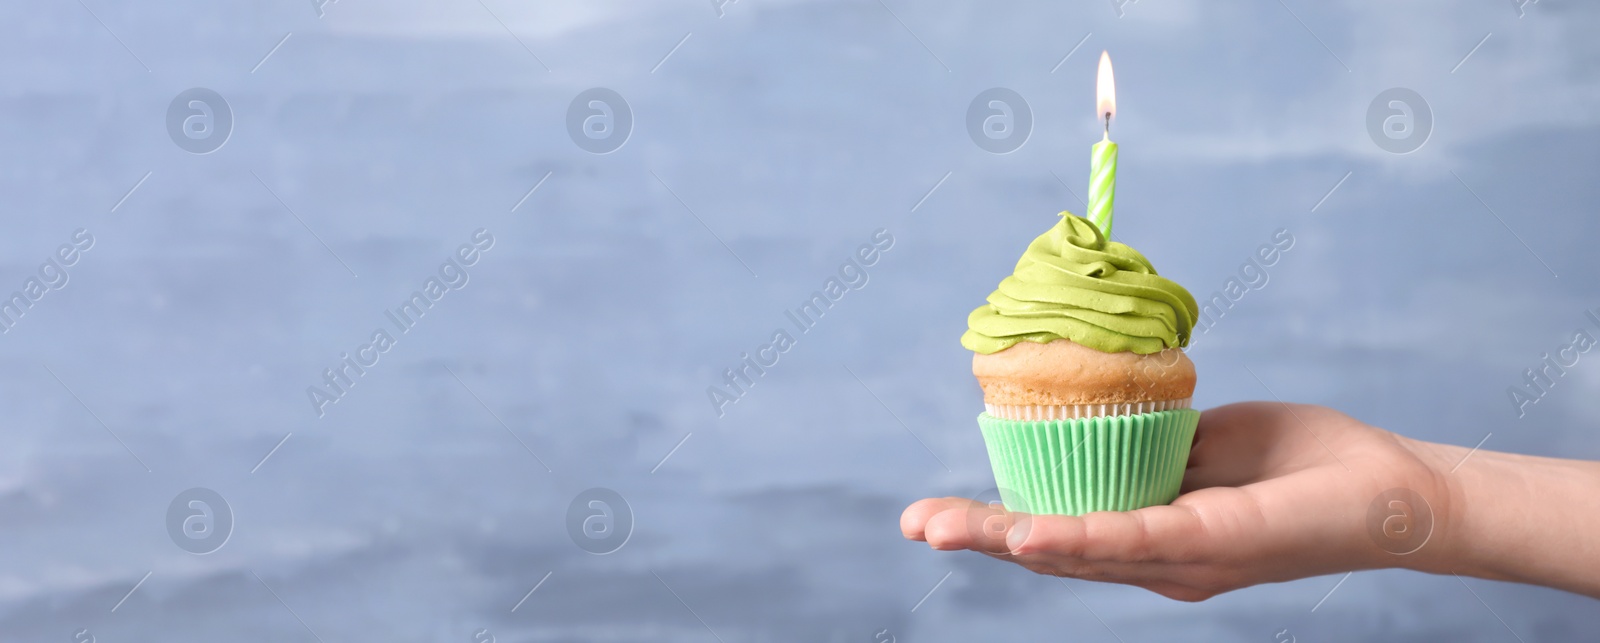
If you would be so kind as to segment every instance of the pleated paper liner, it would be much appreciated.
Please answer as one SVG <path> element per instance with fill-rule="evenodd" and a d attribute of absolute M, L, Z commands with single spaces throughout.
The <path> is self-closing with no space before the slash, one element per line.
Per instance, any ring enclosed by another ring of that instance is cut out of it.
<path fill-rule="evenodd" d="M 1007 507 L 1036 514 L 1080 515 L 1096 511 L 1125 511 L 1172 502 L 1178 495 L 1200 413 L 1194 409 L 1182 408 L 1139 414 L 1029 421 L 1010 420 L 983 413 L 978 418 L 1002 500 Z"/>
<path fill-rule="evenodd" d="M 1101 416 L 1132 415 L 1179 409 L 1190 408 L 1191 397 L 1171 400 L 1128 403 L 1060 405 L 998 405 L 985 403 L 986 412 L 991 415 L 1001 419 L 1028 420 L 1042 420 L 1075 419 Z"/>

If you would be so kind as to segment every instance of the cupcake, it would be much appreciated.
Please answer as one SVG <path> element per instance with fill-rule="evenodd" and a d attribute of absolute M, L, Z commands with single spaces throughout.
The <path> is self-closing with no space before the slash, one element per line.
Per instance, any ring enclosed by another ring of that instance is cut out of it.
<path fill-rule="evenodd" d="M 1063 211 L 1059 223 L 1031 243 L 1011 274 L 970 317 L 961 344 L 974 352 L 973 371 L 984 391 L 985 411 L 978 419 L 1003 503 L 1012 510 L 1033 513 L 1078 515 L 1095 511 L 1123 511 L 1172 502 L 1178 494 L 1199 415 L 1190 404 L 1196 381 L 1194 366 L 1184 353 L 1198 310 L 1193 296 L 1178 284 L 1158 275 L 1149 261 L 1132 247 L 1108 240 L 1090 221 Z"/>

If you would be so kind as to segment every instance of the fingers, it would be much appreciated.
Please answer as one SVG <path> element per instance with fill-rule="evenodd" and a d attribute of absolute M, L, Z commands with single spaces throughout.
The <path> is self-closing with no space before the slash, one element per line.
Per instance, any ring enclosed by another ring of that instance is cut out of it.
<path fill-rule="evenodd" d="M 933 549 L 942 550 L 968 549 L 988 553 L 1003 553 L 1007 551 L 1006 534 L 1011 531 L 1018 520 L 1027 516 L 1007 511 L 1000 507 L 969 499 L 952 497 L 922 500 L 912 504 L 903 513 L 901 519 L 902 532 L 907 539 L 927 542 Z"/>
<path fill-rule="evenodd" d="M 1292 437 L 1287 422 L 1293 422 L 1280 403 L 1250 402 L 1226 405 L 1207 410 L 1202 413 L 1191 450 L 1183 487 L 1184 492 L 1218 486 L 1240 486 L 1263 479 L 1282 466 L 1286 458 L 1285 440 Z"/>
<path fill-rule="evenodd" d="M 1007 548 L 1019 557 L 1042 554 L 1094 562 L 1103 561 L 1127 563 L 1184 562 L 1196 559 L 1208 545 L 1199 515 L 1182 506 L 1156 506 L 1129 512 L 1098 512 L 1081 516 L 1035 515 L 1024 521 L 1026 528 L 1013 529 L 1007 535 Z"/>
<path fill-rule="evenodd" d="M 1215 487 L 1228 487 L 1248 484 L 1251 480 L 1245 480 L 1245 476 L 1234 469 L 1226 467 L 1192 467 L 1185 471 L 1179 492 L 1184 493 Z"/>
<path fill-rule="evenodd" d="M 927 542 L 932 548 L 940 550 L 968 549 L 985 553 L 1023 556 L 1041 555 L 1086 561 L 1142 562 L 1183 562 L 1196 559 L 1209 546 L 1199 514 L 1184 506 L 1156 506 L 1129 512 L 1097 512 L 1083 516 L 1039 515 L 1021 514 L 962 497 L 920 500 L 904 510 L 900 524 L 905 538 Z"/>
<path fill-rule="evenodd" d="M 909 506 L 902 516 L 902 528 L 907 538 L 926 541 L 934 550 L 969 549 L 1024 567 L 1035 573 L 1138 586 L 1177 600 L 1198 601 L 1228 589 L 1220 581 L 1226 574 L 1226 563 L 1219 563 L 1219 553 L 1226 548 L 1218 540 L 1230 540 L 1227 529 L 1218 529 L 1215 536 L 1208 534 L 1203 508 L 1195 506 L 1215 494 L 1240 493 L 1235 489 L 1221 489 L 1183 497 L 1174 505 L 1151 507 L 1130 512 L 1100 512 L 1077 516 L 1023 514 L 963 498 L 926 499 Z"/>
<path fill-rule="evenodd" d="M 966 505 L 949 507 L 931 517 L 925 527 L 926 540 L 931 547 L 938 550 L 966 549 L 993 554 L 1002 554 L 1009 551 L 1006 542 L 1007 534 L 1014 529 L 1018 522 L 1027 520 L 1029 515 L 1006 511 L 1001 507 L 968 500 Z"/>
<path fill-rule="evenodd" d="M 925 531 L 928 521 L 935 515 L 948 509 L 965 508 L 983 504 L 976 501 L 964 498 L 952 497 L 944 498 L 930 498 L 917 501 L 906 508 L 903 512 L 900 522 L 903 535 L 909 540 L 926 541 Z"/>
<path fill-rule="evenodd" d="M 1249 436 L 1261 423 L 1261 414 L 1267 410 L 1257 403 L 1238 403 L 1208 409 L 1201 414 L 1190 455 L 1190 466 L 1205 466 L 1235 452 L 1229 447 Z"/>

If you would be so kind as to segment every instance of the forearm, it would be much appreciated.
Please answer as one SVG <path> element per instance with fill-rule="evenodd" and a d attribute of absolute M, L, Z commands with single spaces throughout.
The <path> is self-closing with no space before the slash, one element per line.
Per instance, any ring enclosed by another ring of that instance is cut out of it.
<path fill-rule="evenodd" d="M 1600 598 L 1600 463 L 1480 451 L 1470 454 L 1463 448 L 1431 445 L 1449 496 L 1436 529 L 1437 549 L 1404 563 L 1423 572 L 1450 573 L 1548 586 Z"/>

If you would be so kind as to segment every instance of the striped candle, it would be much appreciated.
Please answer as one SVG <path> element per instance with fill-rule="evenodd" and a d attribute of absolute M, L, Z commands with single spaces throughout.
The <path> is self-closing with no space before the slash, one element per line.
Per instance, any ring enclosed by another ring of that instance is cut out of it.
<path fill-rule="evenodd" d="M 1096 117 L 1104 119 L 1104 131 L 1102 141 L 1092 146 L 1091 177 L 1087 207 L 1087 219 L 1096 225 L 1105 237 L 1109 239 L 1112 229 L 1118 146 L 1109 140 L 1109 127 L 1116 110 L 1114 76 L 1108 52 L 1102 52 L 1096 79 Z"/>
<path fill-rule="evenodd" d="M 1114 201 L 1115 197 L 1118 145 L 1106 138 L 1092 147 L 1091 177 L 1087 207 L 1087 217 L 1108 239 L 1112 230 Z"/>

